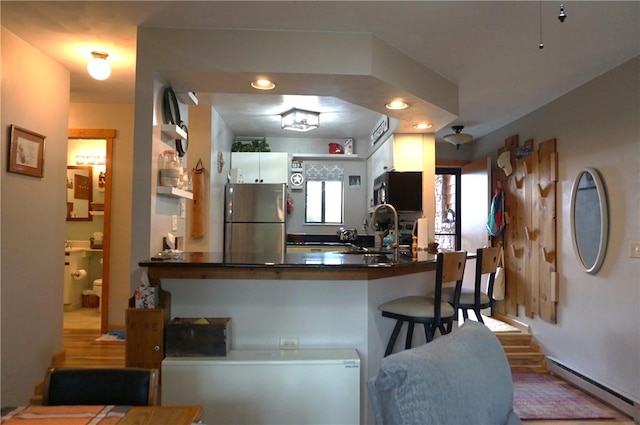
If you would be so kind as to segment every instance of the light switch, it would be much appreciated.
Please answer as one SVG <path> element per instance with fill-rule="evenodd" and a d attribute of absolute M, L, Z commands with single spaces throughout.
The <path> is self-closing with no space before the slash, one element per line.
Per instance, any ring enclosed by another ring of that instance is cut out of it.
<path fill-rule="evenodd" d="M 632 258 L 640 258 L 640 242 L 638 241 L 633 241 L 629 243 L 629 257 Z"/>
<path fill-rule="evenodd" d="M 171 231 L 175 232 L 176 231 L 178 230 L 178 216 L 176 215 L 172 215 L 171 220 Z"/>
<path fill-rule="evenodd" d="M 180 217 L 181 219 L 185 219 L 186 213 L 186 201 L 183 199 L 181 199 L 180 202 Z"/>

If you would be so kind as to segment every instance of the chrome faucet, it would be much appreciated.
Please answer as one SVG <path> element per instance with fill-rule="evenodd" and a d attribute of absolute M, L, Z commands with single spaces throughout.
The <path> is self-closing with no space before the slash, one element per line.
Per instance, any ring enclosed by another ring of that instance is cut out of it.
<path fill-rule="evenodd" d="M 395 240 L 390 246 L 393 251 L 393 261 L 398 263 L 399 255 L 399 249 L 398 240 L 399 236 L 398 231 L 398 217 L 397 210 L 390 204 L 384 203 L 376 206 L 373 212 L 371 220 L 372 226 L 376 221 L 376 215 L 379 210 L 388 208 L 392 211 L 394 218 L 394 236 Z"/>

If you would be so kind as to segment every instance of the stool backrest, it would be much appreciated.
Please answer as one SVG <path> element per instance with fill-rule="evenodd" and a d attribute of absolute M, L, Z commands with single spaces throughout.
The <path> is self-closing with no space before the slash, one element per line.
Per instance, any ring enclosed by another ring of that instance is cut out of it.
<path fill-rule="evenodd" d="M 455 299 L 459 299 L 466 263 L 467 255 L 467 251 L 438 252 L 437 259 L 436 276 L 434 296 L 435 304 L 435 311 L 436 321 L 439 322 L 441 315 L 442 285 L 446 282 L 456 282 Z M 457 309 L 457 300 L 453 307 Z"/>
<path fill-rule="evenodd" d="M 158 369 L 132 368 L 48 368 L 45 378 L 43 392 L 43 405 L 118 405 L 141 406 L 158 404 Z"/>
<path fill-rule="evenodd" d="M 465 251 L 455 251 L 453 252 L 445 252 L 438 254 L 438 262 L 442 257 L 441 276 L 441 282 L 447 282 L 458 281 L 463 279 L 466 262 L 467 252 Z"/>
<path fill-rule="evenodd" d="M 482 279 L 482 275 L 489 274 L 487 288 L 487 294 L 491 301 L 493 294 L 493 288 L 495 279 L 495 275 L 498 267 L 499 255 L 500 247 L 488 247 L 484 248 L 478 248 L 477 253 L 475 279 L 475 303 L 480 305 L 480 298 Z"/>

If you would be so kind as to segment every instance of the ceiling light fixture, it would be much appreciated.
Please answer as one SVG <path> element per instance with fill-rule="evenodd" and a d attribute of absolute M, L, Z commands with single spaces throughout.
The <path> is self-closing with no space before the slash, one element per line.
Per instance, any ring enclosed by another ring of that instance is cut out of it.
<path fill-rule="evenodd" d="M 92 51 L 92 58 L 89 62 L 87 68 L 89 73 L 91 77 L 97 80 L 106 80 L 111 74 L 111 66 L 107 60 L 108 54 L 104 52 Z"/>
<path fill-rule="evenodd" d="M 271 81 L 267 79 L 259 79 L 255 80 L 250 83 L 253 88 L 260 90 L 270 90 L 274 89 L 276 85 Z"/>
<path fill-rule="evenodd" d="M 444 141 L 456 146 L 456 149 L 459 149 L 460 145 L 473 141 L 473 136 L 469 134 L 461 133 L 464 126 L 460 125 L 456 125 L 451 128 L 456 132 L 454 133 L 445 135 L 443 138 Z"/>
<path fill-rule="evenodd" d="M 428 123 L 422 122 L 424 123 L 418 123 L 413 125 L 413 128 L 416 129 L 421 129 L 419 130 L 431 128 L 433 126 L 429 123 Z"/>
<path fill-rule="evenodd" d="M 76 158 L 76 164 L 87 165 L 102 165 L 106 164 L 106 157 L 103 155 L 77 155 Z"/>
<path fill-rule="evenodd" d="M 285 113 L 281 114 L 281 125 L 283 129 L 302 132 L 305 132 L 319 127 L 319 117 L 320 113 L 293 108 Z"/>
<path fill-rule="evenodd" d="M 405 102 L 401 100 L 395 100 L 385 105 L 386 108 L 392 110 L 402 110 L 408 108 L 409 105 Z"/>

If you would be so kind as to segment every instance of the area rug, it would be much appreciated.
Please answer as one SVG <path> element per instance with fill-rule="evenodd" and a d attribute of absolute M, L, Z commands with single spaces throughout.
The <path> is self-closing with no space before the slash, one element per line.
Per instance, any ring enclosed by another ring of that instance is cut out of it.
<path fill-rule="evenodd" d="M 517 374 L 512 374 L 514 386 L 514 410 L 521 419 L 536 420 L 566 419 L 571 420 L 594 419 L 612 419 L 616 417 L 599 407 L 589 396 L 575 393 L 545 375 L 533 373 Z"/>

